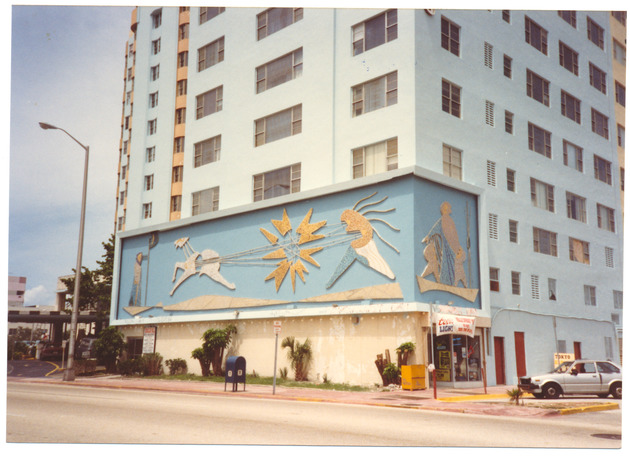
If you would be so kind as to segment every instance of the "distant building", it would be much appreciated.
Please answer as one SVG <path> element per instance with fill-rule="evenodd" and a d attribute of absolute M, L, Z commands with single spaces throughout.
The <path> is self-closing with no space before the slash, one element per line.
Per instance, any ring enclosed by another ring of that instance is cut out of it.
<path fill-rule="evenodd" d="M 9 307 L 14 306 L 24 306 L 24 296 L 26 289 L 26 277 L 8 276 L 8 303 Z"/>
<path fill-rule="evenodd" d="M 623 294 L 622 206 L 624 113 L 625 89 L 618 74 L 625 63 L 625 28 L 619 29 L 620 14 L 600 11 L 527 11 L 180 7 L 172 8 L 138 7 L 133 11 L 125 61 L 117 203 L 117 233 L 111 323 L 119 327 L 135 348 L 147 330 L 164 359 L 185 357 L 192 372 L 199 366 L 190 356 L 206 328 L 234 324 L 238 329 L 231 352 L 246 357 L 248 370 L 271 376 L 275 322 L 281 324 L 281 337 L 309 338 L 315 351 L 310 376 L 361 384 L 381 382 L 373 360 L 405 342 L 416 342 L 412 363 L 437 366 L 440 384 L 479 386 L 485 373 L 489 384 L 515 384 L 519 375 L 553 368 L 555 353 L 619 360 Z"/>

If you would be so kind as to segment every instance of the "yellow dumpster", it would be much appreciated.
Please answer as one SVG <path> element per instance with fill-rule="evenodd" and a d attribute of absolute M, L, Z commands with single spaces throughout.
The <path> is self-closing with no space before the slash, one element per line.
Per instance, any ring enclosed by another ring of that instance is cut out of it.
<path fill-rule="evenodd" d="M 425 365 L 402 365 L 401 368 L 401 385 L 402 389 L 407 390 L 426 389 Z"/>

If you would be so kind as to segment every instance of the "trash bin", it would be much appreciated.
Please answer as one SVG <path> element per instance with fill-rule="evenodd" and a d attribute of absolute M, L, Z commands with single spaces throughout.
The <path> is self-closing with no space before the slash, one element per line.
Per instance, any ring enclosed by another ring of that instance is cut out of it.
<path fill-rule="evenodd" d="M 224 391 L 226 390 L 227 383 L 230 382 L 232 383 L 232 390 L 233 392 L 238 390 L 238 383 L 243 383 L 243 390 L 245 390 L 246 380 L 246 361 L 244 357 L 240 356 L 229 356 L 226 362 L 225 378 Z"/>
<path fill-rule="evenodd" d="M 423 365 L 402 365 L 401 368 L 401 387 L 403 390 L 407 390 L 426 389 L 425 366 Z"/>

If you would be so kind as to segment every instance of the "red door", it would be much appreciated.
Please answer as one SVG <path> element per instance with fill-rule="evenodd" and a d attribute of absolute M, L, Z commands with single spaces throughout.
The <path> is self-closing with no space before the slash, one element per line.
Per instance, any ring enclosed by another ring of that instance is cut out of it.
<path fill-rule="evenodd" d="M 576 360 L 581 359 L 582 359 L 581 346 L 581 342 L 574 342 L 574 356 Z"/>
<path fill-rule="evenodd" d="M 505 366 L 504 343 L 504 337 L 494 337 L 495 368 L 496 374 L 496 381 L 497 385 L 506 385 Z"/>
<path fill-rule="evenodd" d="M 517 377 L 525 376 L 527 371 L 526 366 L 525 345 L 524 336 L 524 332 L 514 332 L 515 348 L 516 363 L 517 373 Z"/>

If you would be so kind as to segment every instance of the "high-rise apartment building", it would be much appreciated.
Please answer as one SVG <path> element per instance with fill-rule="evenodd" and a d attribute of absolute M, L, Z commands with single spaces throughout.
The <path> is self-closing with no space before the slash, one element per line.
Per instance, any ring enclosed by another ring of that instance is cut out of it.
<path fill-rule="evenodd" d="M 206 328 L 235 324 L 238 330 L 231 353 L 245 356 L 250 370 L 272 375 L 274 326 L 286 335 L 313 342 L 311 375 L 363 385 L 381 381 L 373 359 L 409 340 L 416 343 L 411 363 L 436 366 L 439 382 L 451 384 L 514 384 L 518 375 L 553 368 L 555 353 L 620 360 L 616 339 L 622 318 L 622 187 L 625 83 L 616 76 L 626 44 L 609 12 L 181 7 L 165 8 L 138 7 L 134 10 L 126 55 L 118 193 L 116 263 L 111 318 L 135 345 L 147 330 L 163 358 L 188 357 L 190 369 L 197 369 L 190 355 Z"/>

